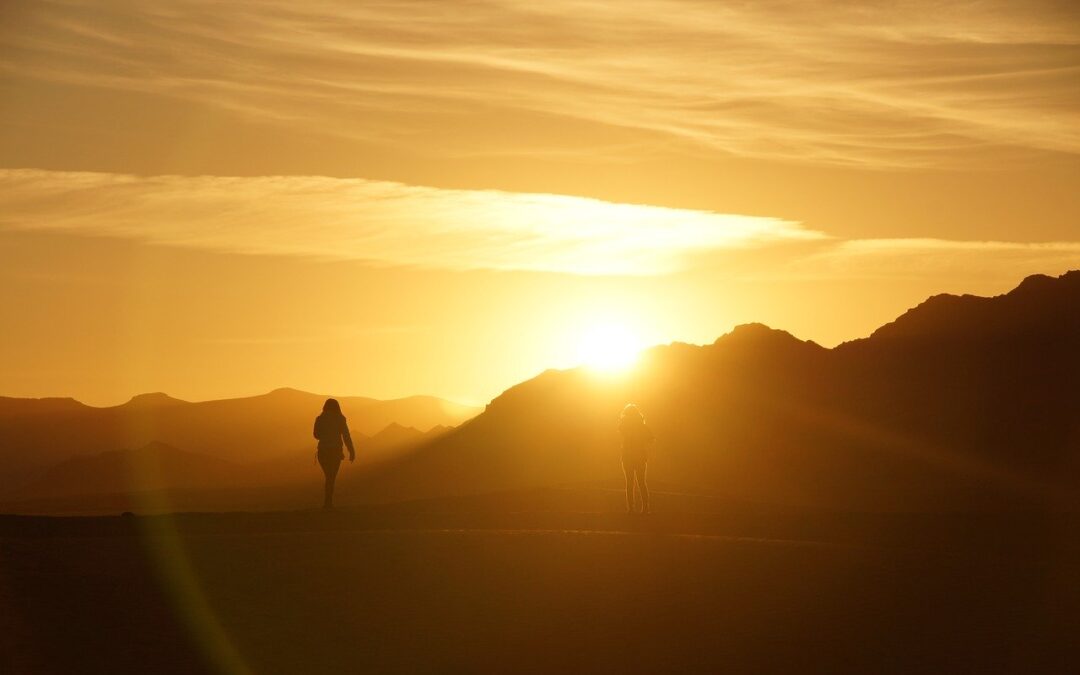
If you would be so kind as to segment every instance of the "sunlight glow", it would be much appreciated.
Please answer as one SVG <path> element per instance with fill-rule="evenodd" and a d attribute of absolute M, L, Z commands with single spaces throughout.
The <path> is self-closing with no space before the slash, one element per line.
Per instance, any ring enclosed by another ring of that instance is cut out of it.
<path fill-rule="evenodd" d="M 582 332 L 578 346 L 577 355 L 578 362 L 588 367 L 607 372 L 625 370 L 634 364 L 645 345 L 639 336 L 626 326 L 616 323 L 598 323 L 589 326 Z"/>
<path fill-rule="evenodd" d="M 711 251 L 734 251 L 786 243 L 826 240 L 827 236 L 785 219 L 606 201 L 575 196 L 486 190 L 444 189 L 384 181 L 306 176 L 158 176 L 0 168 L 0 230 L 56 231 L 134 240 L 164 246 L 242 254 L 359 261 L 373 266 L 398 266 L 444 270 L 495 270 L 552 272 L 579 275 L 655 276 L 686 270 L 696 255 Z"/>

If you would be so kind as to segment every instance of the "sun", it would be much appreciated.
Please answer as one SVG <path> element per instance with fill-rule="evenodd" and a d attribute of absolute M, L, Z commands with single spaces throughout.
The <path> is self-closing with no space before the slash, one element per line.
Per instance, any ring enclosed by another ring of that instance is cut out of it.
<path fill-rule="evenodd" d="M 586 327 L 580 335 L 577 351 L 577 362 L 591 368 L 607 372 L 612 372 L 627 369 L 635 363 L 644 345 L 639 336 L 627 326 L 616 323 L 598 323 Z"/>

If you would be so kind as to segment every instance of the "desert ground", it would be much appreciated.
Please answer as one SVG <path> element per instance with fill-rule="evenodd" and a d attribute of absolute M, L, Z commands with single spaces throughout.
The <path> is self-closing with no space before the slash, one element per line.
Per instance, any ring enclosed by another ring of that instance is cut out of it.
<path fill-rule="evenodd" d="M 166 673 L 775 672 L 779 673 L 1078 672 L 1080 651 L 1075 639 L 1080 617 L 1080 522 L 1075 516 L 870 514 L 779 511 L 658 490 L 651 517 L 622 514 L 620 490 L 581 486 L 323 511 L 252 512 L 82 517 L 0 516 L 0 653 L 5 673 Z"/>

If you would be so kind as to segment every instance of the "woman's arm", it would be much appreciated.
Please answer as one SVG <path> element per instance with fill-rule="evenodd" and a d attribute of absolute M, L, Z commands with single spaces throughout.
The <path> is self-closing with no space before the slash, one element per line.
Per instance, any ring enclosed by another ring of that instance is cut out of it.
<path fill-rule="evenodd" d="M 354 461 L 355 457 L 355 450 L 349 429 L 346 421 L 343 417 L 342 422 L 342 437 L 349 452 L 349 457 L 350 461 Z"/>

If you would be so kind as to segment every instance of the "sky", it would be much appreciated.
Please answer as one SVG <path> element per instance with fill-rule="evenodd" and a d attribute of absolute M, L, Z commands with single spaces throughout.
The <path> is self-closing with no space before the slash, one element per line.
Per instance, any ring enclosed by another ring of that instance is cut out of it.
<path fill-rule="evenodd" d="M 653 0 L 286 2 L 8 0 L 0 9 L 0 396 L 71 396 L 95 405 L 115 405 L 138 393 L 161 390 L 188 401 L 251 395 L 286 385 L 317 392 L 389 398 L 423 393 L 479 404 L 546 368 L 574 366 L 597 335 L 630 335 L 636 344 L 709 343 L 739 323 L 761 322 L 828 346 L 866 335 L 936 292 L 1002 294 L 1030 274 L 1080 269 L 1080 8 L 1075 2 L 661 2 Z"/>

